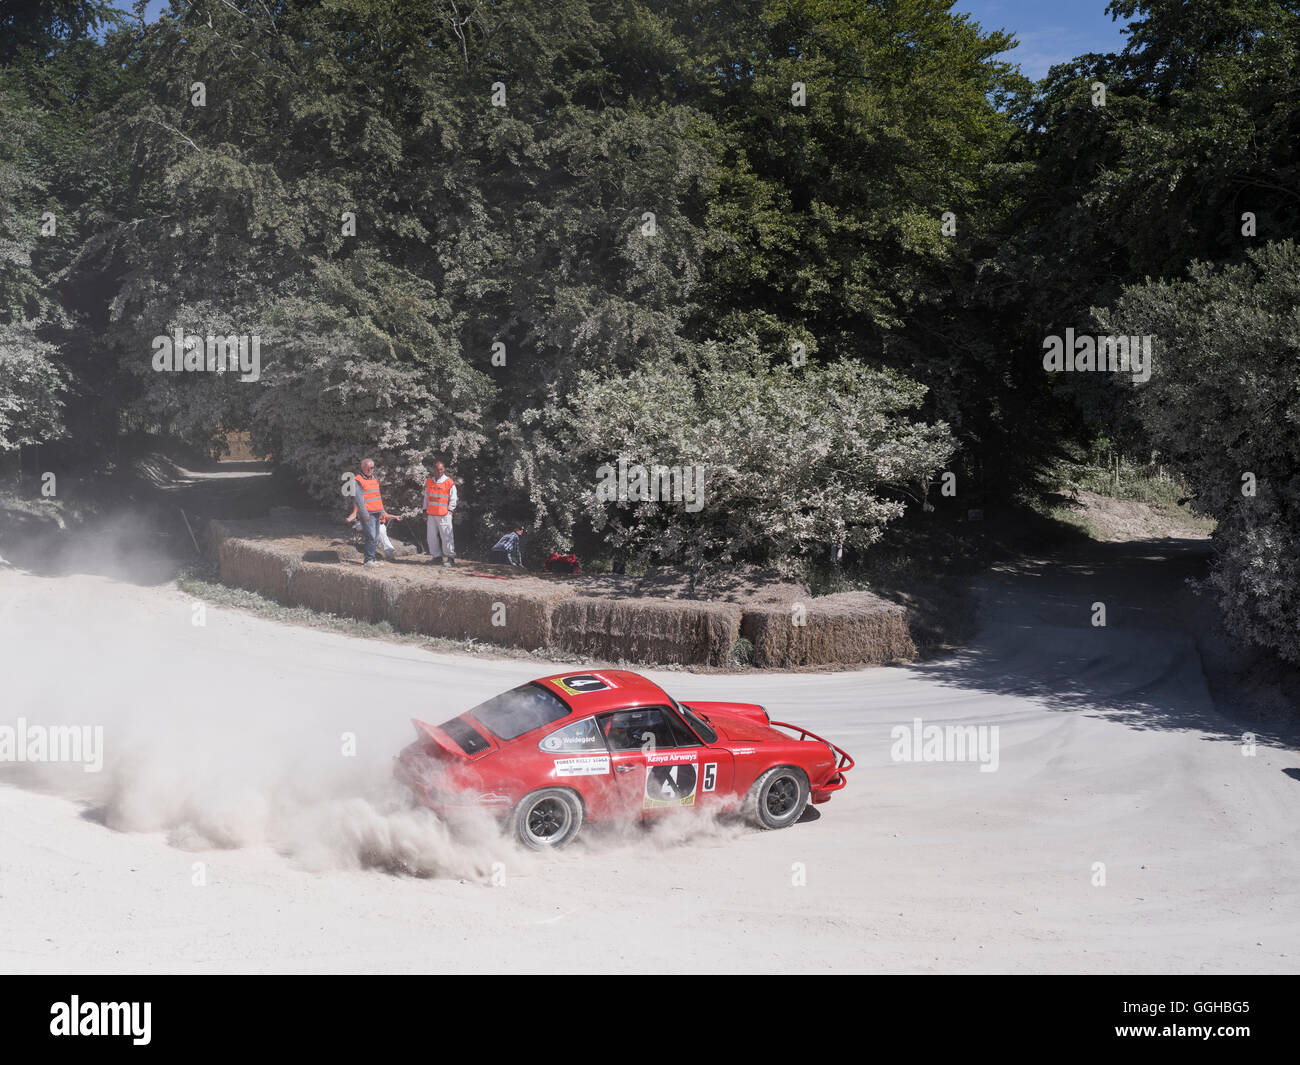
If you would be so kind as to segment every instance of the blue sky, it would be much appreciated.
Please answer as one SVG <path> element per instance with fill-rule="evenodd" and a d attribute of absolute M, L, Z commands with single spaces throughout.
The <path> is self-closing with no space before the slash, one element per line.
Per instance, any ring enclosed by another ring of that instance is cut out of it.
<path fill-rule="evenodd" d="M 1020 64 L 1023 74 L 1035 80 L 1044 76 L 1050 66 L 1089 52 L 1109 52 L 1121 50 L 1125 42 L 1122 32 L 1124 21 L 1114 21 L 1106 14 L 1107 0 L 957 0 L 953 10 L 969 14 L 986 30 L 1006 29 L 1020 41 L 1020 45 L 1004 57 Z"/>
<path fill-rule="evenodd" d="M 1034 79 L 1043 77 L 1050 66 L 1088 52 L 1118 51 L 1123 47 L 1122 23 L 1113 22 L 1105 12 L 1108 0 L 957 0 L 955 10 L 972 15 L 986 30 L 1005 29 L 1014 33 L 1021 44 L 1006 57 L 1020 64 L 1024 75 Z M 150 0 L 147 10 L 151 19 L 167 6 L 162 0 Z"/>

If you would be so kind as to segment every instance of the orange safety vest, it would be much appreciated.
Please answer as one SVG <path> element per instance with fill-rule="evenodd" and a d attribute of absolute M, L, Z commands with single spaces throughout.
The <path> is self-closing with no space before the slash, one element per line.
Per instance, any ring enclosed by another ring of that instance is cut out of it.
<path fill-rule="evenodd" d="M 439 484 L 432 478 L 426 479 L 426 510 L 428 515 L 440 517 L 448 515 L 451 491 L 455 483 L 449 476 Z"/>
<path fill-rule="evenodd" d="M 367 478 L 359 474 L 354 474 L 355 481 L 362 486 L 363 494 L 363 499 L 366 511 L 370 513 L 380 512 L 384 510 L 380 492 L 380 485 L 377 478 Z"/>

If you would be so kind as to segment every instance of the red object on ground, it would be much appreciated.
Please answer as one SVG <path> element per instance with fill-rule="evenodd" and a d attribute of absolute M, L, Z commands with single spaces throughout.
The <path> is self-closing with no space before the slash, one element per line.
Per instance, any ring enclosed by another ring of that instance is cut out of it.
<path fill-rule="evenodd" d="M 581 576 L 580 562 L 575 554 L 565 554 L 551 553 L 542 567 L 545 572 L 563 572 Z"/>
<path fill-rule="evenodd" d="M 446 815 L 459 806 L 491 809 L 526 846 L 542 850 L 569 843 L 585 822 L 659 816 L 672 809 L 738 810 L 761 828 L 787 828 L 800 819 L 808 803 L 824 803 L 846 784 L 844 775 L 855 763 L 845 751 L 801 727 L 771 721 L 764 707 L 748 703 L 694 702 L 680 705 L 649 679 L 623 669 L 553 674 L 508 691 L 438 726 L 413 719 L 418 739 L 399 754 L 393 773 L 412 790 L 420 803 Z"/>

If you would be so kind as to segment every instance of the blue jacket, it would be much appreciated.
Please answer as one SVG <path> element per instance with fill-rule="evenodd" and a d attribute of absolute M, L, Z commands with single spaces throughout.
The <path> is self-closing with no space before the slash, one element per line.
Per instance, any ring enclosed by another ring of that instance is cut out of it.
<path fill-rule="evenodd" d="M 521 558 L 520 535 L 512 531 L 502 537 L 492 549 L 494 551 L 505 551 L 511 564 L 518 566 L 522 565 Z"/>

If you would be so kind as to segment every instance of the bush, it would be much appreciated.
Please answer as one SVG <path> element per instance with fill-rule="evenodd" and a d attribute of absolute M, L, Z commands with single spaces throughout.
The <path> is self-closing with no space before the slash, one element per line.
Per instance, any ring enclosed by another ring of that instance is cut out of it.
<path fill-rule="evenodd" d="M 583 375 L 567 422 L 577 453 L 591 461 L 590 478 L 580 498 L 595 528 L 615 550 L 624 550 L 636 559 L 686 564 L 697 579 L 705 567 L 742 558 L 794 571 L 800 555 L 819 545 L 838 543 L 862 549 L 877 541 L 885 525 L 905 512 L 901 494 L 922 495 L 926 484 L 950 457 L 954 447 L 945 424 L 925 425 L 908 418 L 924 397 L 926 388 L 897 374 L 843 360 L 826 366 L 771 364 L 752 338 L 732 345 L 706 343 L 686 367 L 663 361 L 620 376 Z M 676 500 L 611 496 L 621 462 L 623 469 L 665 467 L 700 471 Z"/>
<path fill-rule="evenodd" d="M 745 666 L 753 664 L 754 646 L 750 640 L 744 637 L 739 637 L 733 646 L 731 652 L 731 661 L 735 664 Z"/>
<path fill-rule="evenodd" d="M 1150 283 L 1127 289 L 1114 307 L 1098 315 L 1105 332 L 1154 335 L 1152 379 L 1133 393 L 1132 405 L 1167 463 L 1193 487 L 1195 508 L 1219 521 L 1214 537 L 1218 555 L 1208 584 L 1216 591 L 1226 628 L 1240 640 L 1268 647 L 1292 662 L 1300 662 L 1300 490 L 1300 261 L 1300 250 L 1289 240 L 1251 252 L 1245 262 L 1220 268 L 1195 263 L 1187 281 Z"/>

